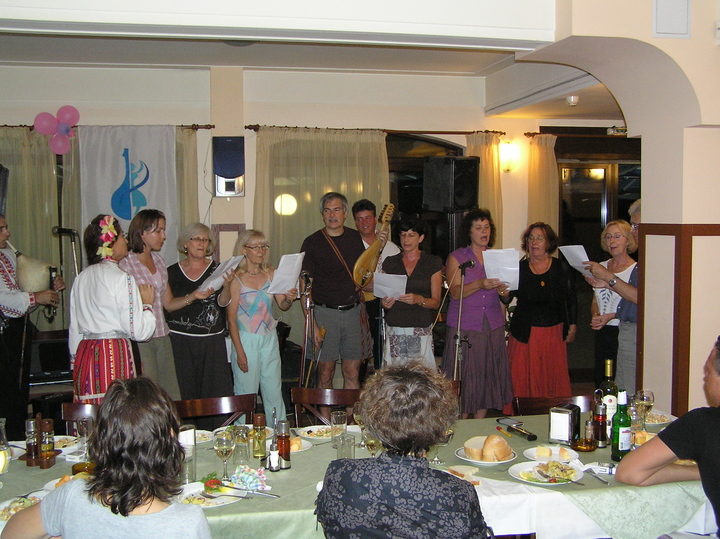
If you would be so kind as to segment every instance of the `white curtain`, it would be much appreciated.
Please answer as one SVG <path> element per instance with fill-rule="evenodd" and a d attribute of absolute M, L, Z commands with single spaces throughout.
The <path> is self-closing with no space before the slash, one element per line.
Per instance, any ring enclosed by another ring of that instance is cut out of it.
<path fill-rule="evenodd" d="M 178 213 L 180 229 L 189 224 L 200 221 L 198 201 L 198 171 L 197 148 L 197 130 L 190 128 L 176 127 L 176 169 L 179 209 Z"/>
<path fill-rule="evenodd" d="M 480 157 L 480 168 L 478 192 L 478 204 L 480 208 L 484 208 L 489 210 L 498 229 L 503 225 L 503 205 L 500 174 L 500 162 L 499 153 L 500 135 L 496 133 L 474 133 L 466 136 L 467 144 L 467 155 Z M 497 233 L 495 248 L 502 248 L 502 233 Z"/>
<path fill-rule="evenodd" d="M 558 233 L 560 189 L 557 162 L 555 156 L 554 147 L 557 137 L 553 135 L 543 134 L 534 136 L 530 140 L 528 191 L 528 224 L 539 222 L 546 222 Z"/>
<path fill-rule="evenodd" d="M 282 254 L 299 252 L 303 239 L 323 226 L 319 202 L 323 194 L 330 191 L 339 192 L 347 197 L 350 206 L 359 199 L 366 198 L 372 201 L 379 207 L 389 201 L 389 174 L 384 132 L 375 130 L 348 130 L 260 127 L 257 138 L 257 164 L 253 227 L 262 230 L 269 238 L 271 265 L 276 266 Z M 274 201 L 281 194 L 291 195 L 297 203 L 297 210 L 291 215 L 280 216 L 274 209 Z M 293 328 L 293 339 L 297 340 L 303 329 L 302 312 L 295 307 L 282 316 Z M 354 228 L 351 212 L 344 225 Z"/>
<path fill-rule="evenodd" d="M 6 209 L 6 217 L 11 234 L 10 242 L 23 254 L 61 268 L 67 285 L 67 290 L 64 294 L 64 313 L 61 309 L 53 323 L 49 324 L 42 314 L 42 309 L 36 309 L 31 315 L 31 319 L 40 330 L 62 329 L 67 326 L 67 317 L 70 287 L 74 278 L 72 250 L 69 239 L 66 235 L 59 239 L 50 233 L 54 226 L 76 229 L 82 234 L 79 207 L 79 167 L 75 166 L 78 153 L 77 137 L 72 137 L 72 150 L 57 160 L 57 156 L 48 147 L 48 137 L 24 127 L 0 127 L 0 163 L 10 170 Z M 63 219 L 59 222 L 58 209 L 58 179 L 62 179 Z M 77 252 L 79 263 L 83 256 L 81 243 L 77 241 Z M 62 243 L 64 263 L 60 264 L 60 247 Z"/>

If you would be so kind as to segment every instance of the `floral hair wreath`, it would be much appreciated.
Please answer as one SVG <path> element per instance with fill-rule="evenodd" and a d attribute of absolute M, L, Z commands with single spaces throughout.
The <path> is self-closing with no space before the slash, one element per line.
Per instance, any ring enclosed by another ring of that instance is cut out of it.
<path fill-rule="evenodd" d="M 100 240 L 103 241 L 103 245 L 99 247 L 96 254 L 101 256 L 104 259 L 111 259 L 113 252 L 111 245 L 116 239 L 118 235 L 114 224 L 115 218 L 107 214 L 99 223 L 100 230 L 101 228 Z"/>

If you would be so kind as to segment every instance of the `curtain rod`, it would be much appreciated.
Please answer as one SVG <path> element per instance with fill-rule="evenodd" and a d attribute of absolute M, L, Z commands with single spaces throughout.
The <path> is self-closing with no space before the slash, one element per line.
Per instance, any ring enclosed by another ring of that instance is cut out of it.
<path fill-rule="evenodd" d="M 212 124 L 193 124 L 189 125 L 180 125 L 176 127 L 195 130 L 206 129 L 214 129 L 216 126 Z M 27 128 L 34 129 L 33 125 L 11 125 L 5 124 L 1 127 L 22 128 Z"/>
<path fill-rule="evenodd" d="M 556 137 L 586 138 L 627 138 L 627 135 L 614 135 L 592 134 L 583 134 L 561 133 L 547 133 L 531 132 L 527 132 L 523 134 L 528 138 L 532 138 L 538 135 L 545 134 L 552 135 Z"/>
<path fill-rule="evenodd" d="M 395 134 L 410 134 L 421 135 L 425 134 L 450 135 L 467 135 L 479 133 L 494 133 L 502 136 L 506 134 L 505 132 L 495 130 L 473 131 L 415 131 L 401 130 L 379 129 L 368 129 L 373 130 L 382 131 L 386 133 Z M 287 126 L 261 126 L 257 124 L 247 125 L 246 124 L 245 129 L 257 132 L 262 127 L 270 127 L 292 129 L 320 129 L 348 131 L 355 130 L 366 130 L 361 128 L 314 128 L 305 126 L 303 127 L 297 126 L 293 127 Z"/>

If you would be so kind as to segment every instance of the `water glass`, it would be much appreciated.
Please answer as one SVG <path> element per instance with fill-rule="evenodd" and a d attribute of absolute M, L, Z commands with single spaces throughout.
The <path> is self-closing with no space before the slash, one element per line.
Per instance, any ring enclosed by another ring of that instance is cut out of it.
<path fill-rule="evenodd" d="M 342 434 L 337 437 L 337 459 L 355 459 L 355 436 L 351 434 Z"/>
<path fill-rule="evenodd" d="M 645 432 L 645 420 L 644 409 L 633 404 L 628 406 L 627 411 L 631 419 L 631 446 L 633 450 L 640 446 L 645 439 L 644 430 Z"/>
<path fill-rule="evenodd" d="M 341 435 L 347 434 L 347 413 L 344 411 L 332 411 L 331 414 L 331 424 L 332 444 L 333 448 L 337 448 L 337 438 Z"/>
<path fill-rule="evenodd" d="M 251 451 L 250 445 L 249 430 L 247 426 L 235 426 L 235 450 L 233 454 L 233 466 L 236 468 L 243 464 L 250 465 Z"/>
<path fill-rule="evenodd" d="M 87 448 L 88 441 L 93 431 L 94 421 L 92 417 L 81 417 L 76 421 L 77 439 L 78 447 L 77 451 L 82 452 L 82 461 L 88 461 Z"/>
<path fill-rule="evenodd" d="M 196 481 L 197 469 L 196 446 L 196 426 L 191 424 L 185 424 L 180 426 L 180 431 L 178 437 L 179 442 L 183 448 L 185 454 L 185 458 L 181 477 L 181 481 L 186 484 Z"/>

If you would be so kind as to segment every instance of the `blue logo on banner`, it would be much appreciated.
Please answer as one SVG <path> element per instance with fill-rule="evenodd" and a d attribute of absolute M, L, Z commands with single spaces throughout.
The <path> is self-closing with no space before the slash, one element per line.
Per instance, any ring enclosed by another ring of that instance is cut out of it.
<path fill-rule="evenodd" d="M 111 198 L 111 207 L 114 214 L 119 217 L 126 220 L 131 220 L 133 216 L 145 206 L 147 206 L 147 200 L 144 194 L 139 189 L 147 183 L 150 177 L 150 171 L 146 164 L 140 159 L 140 166 L 131 164 L 129 156 L 129 148 L 124 148 L 123 155 L 125 162 L 125 177 L 119 188 L 115 190 Z M 144 177 L 137 183 L 139 176 L 144 173 Z"/>

